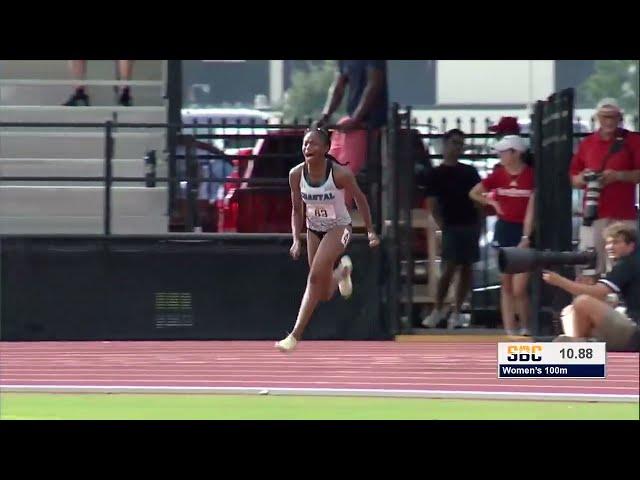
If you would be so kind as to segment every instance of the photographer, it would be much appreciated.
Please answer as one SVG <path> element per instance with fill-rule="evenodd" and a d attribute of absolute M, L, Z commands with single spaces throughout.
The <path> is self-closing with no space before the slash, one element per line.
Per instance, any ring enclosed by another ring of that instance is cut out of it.
<path fill-rule="evenodd" d="M 636 225 L 637 217 L 635 204 L 636 184 L 640 182 L 640 135 L 621 128 L 622 112 L 615 99 L 608 98 L 600 101 L 597 106 L 597 116 L 600 126 L 599 130 L 585 138 L 580 144 L 571 162 L 570 171 L 571 184 L 574 188 L 585 189 L 585 200 L 583 210 L 583 225 L 580 230 L 580 250 L 595 248 L 598 256 L 595 274 L 600 275 L 609 270 L 602 232 L 610 224 L 621 221 L 630 226 Z"/>
<path fill-rule="evenodd" d="M 585 283 L 572 281 L 554 272 L 547 271 L 543 272 L 543 280 L 549 284 L 563 289 L 576 297 L 572 303 L 573 309 L 573 324 L 574 330 L 570 336 L 563 336 L 558 339 L 566 340 L 583 341 L 589 338 L 594 338 L 606 342 L 608 351 L 639 351 L 640 329 L 637 324 L 640 317 L 640 259 L 637 254 L 638 234 L 637 230 L 622 223 L 611 224 L 605 231 L 604 237 L 608 257 L 615 262 L 613 269 L 603 278 L 591 285 Z M 611 294 L 615 294 L 621 298 L 626 306 L 626 314 L 608 304 L 605 300 Z"/>

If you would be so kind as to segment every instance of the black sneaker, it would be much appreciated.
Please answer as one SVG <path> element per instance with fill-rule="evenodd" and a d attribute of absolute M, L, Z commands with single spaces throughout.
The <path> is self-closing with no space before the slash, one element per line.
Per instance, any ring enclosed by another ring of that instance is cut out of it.
<path fill-rule="evenodd" d="M 125 87 L 120 95 L 118 102 L 119 105 L 124 106 L 132 106 L 133 103 L 129 88 Z"/>
<path fill-rule="evenodd" d="M 76 90 L 72 96 L 66 101 L 68 102 L 63 103 L 63 106 L 79 106 L 83 105 L 86 106 L 90 106 L 89 97 L 84 91 L 80 90 Z"/>

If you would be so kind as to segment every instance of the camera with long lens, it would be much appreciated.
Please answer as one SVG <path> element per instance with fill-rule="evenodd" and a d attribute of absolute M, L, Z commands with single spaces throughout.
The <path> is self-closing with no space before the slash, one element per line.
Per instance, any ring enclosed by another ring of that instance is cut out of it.
<path fill-rule="evenodd" d="M 598 216 L 598 208 L 601 190 L 602 190 L 602 174 L 591 170 L 585 170 L 583 174 L 583 178 L 586 184 L 585 195 L 585 200 L 583 214 L 583 226 L 591 226 Z"/>
<path fill-rule="evenodd" d="M 579 252 L 566 252 L 542 251 L 525 248 L 511 247 L 499 248 L 498 259 L 499 268 L 502 273 L 511 274 L 530 272 L 538 268 L 549 268 L 554 266 L 573 265 L 580 265 L 589 268 L 595 268 L 596 260 L 596 253 L 594 249 L 589 249 Z"/>

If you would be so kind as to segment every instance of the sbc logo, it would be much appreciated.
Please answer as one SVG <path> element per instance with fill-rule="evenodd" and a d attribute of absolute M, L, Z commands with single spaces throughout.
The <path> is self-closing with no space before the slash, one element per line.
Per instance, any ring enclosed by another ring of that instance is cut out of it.
<path fill-rule="evenodd" d="M 532 346 L 526 345 L 509 345 L 508 348 L 508 352 L 507 361 L 512 362 L 520 361 L 523 362 L 527 362 L 532 361 L 537 362 L 542 361 L 542 357 L 540 354 L 544 348 L 540 345 L 536 345 Z"/>

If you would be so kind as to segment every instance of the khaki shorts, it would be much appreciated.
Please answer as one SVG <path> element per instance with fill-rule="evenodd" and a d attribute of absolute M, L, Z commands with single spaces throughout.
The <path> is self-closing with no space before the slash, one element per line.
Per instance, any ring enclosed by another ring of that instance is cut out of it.
<path fill-rule="evenodd" d="M 593 331 L 593 336 L 602 341 L 606 342 L 607 351 L 624 351 L 628 346 L 632 336 L 637 329 L 637 325 L 629 318 L 624 314 L 614 309 L 610 309 L 603 320 L 602 324 Z"/>

